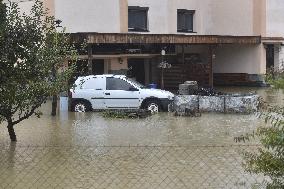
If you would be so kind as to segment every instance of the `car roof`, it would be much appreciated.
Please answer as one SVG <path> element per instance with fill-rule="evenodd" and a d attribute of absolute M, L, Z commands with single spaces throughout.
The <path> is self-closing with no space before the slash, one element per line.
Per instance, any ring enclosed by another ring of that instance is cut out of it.
<path fill-rule="evenodd" d="M 105 74 L 101 75 L 92 75 L 95 77 L 118 77 L 116 78 L 123 77 L 127 77 L 125 75 L 121 75 L 109 74 Z"/>
<path fill-rule="evenodd" d="M 88 78 L 99 77 L 109 77 L 122 78 L 127 77 L 125 75 L 121 75 L 109 74 L 105 74 L 101 75 L 95 75 L 81 76 L 78 77 L 77 80 L 81 80 L 85 78 L 88 79 Z"/>

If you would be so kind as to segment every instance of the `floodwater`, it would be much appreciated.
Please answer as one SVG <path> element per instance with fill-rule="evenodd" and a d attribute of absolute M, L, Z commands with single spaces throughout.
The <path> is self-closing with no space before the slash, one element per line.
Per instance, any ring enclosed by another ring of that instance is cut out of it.
<path fill-rule="evenodd" d="M 253 114 L 249 115 L 243 115 L 208 113 L 196 118 L 188 117 L 174 117 L 169 113 L 161 113 L 145 119 L 118 119 L 104 118 L 99 112 L 83 113 L 61 112 L 55 117 L 50 117 L 51 103 L 47 103 L 40 108 L 44 115 L 39 119 L 34 117 L 19 124 L 15 128 L 18 139 L 17 144 L 10 144 L 9 138 L 4 122 L 0 126 L 0 188 L 250 188 L 259 178 L 254 176 L 248 177 L 241 166 L 242 160 L 238 152 L 243 148 L 234 142 L 234 137 L 251 132 L 265 123 Z M 268 104 L 283 104 L 283 90 L 274 90 L 267 88 L 220 88 L 219 91 L 235 93 L 239 92 L 246 93 L 256 91 Z M 250 149 L 255 150 L 256 141 L 250 141 L 247 145 L 252 145 Z"/>
<path fill-rule="evenodd" d="M 19 124 L 15 128 L 18 139 L 18 144 L 25 146 L 119 146 L 132 146 L 143 145 L 158 146 L 162 145 L 166 146 L 211 145 L 217 145 L 230 144 L 234 143 L 233 138 L 252 131 L 264 122 L 256 118 L 255 114 L 249 115 L 219 114 L 215 113 L 203 114 L 202 117 L 195 118 L 189 117 L 174 117 L 169 113 L 161 113 L 150 117 L 146 119 L 115 119 L 105 118 L 99 113 L 92 112 L 88 113 L 59 112 L 57 117 L 50 117 L 51 103 L 46 103 L 41 109 L 43 116 L 39 119 L 34 117 Z M 281 103 L 284 96 L 282 91 L 263 88 L 262 89 L 254 88 L 222 88 L 218 90 L 232 93 L 239 92 L 245 93 L 257 91 L 269 104 L 277 104 Z M 9 137 L 4 123 L 2 123 L 0 129 L 0 145 L 10 145 Z"/>

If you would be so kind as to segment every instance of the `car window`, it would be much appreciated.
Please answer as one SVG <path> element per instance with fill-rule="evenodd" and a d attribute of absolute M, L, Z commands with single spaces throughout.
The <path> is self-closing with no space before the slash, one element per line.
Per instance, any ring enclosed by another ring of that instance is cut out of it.
<path fill-rule="evenodd" d="M 107 78 L 106 81 L 106 90 L 129 90 L 130 87 L 134 87 L 132 85 L 125 81 L 117 78 Z"/>
<path fill-rule="evenodd" d="M 84 78 L 81 80 L 81 84 L 78 86 L 84 89 L 88 89 L 101 90 L 105 87 L 103 87 L 104 85 L 103 78 Z"/>
<path fill-rule="evenodd" d="M 145 89 L 146 87 L 140 83 L 133 79 L 129 78 L 127 78 L 127 80 L 133 83 L 140 88 Z"/>
<path fill-rule="evenodd" d="M 86 89 L 94 89 L 94 87 L 95 87 L 97 82 L 95 80 L 91 79 L 86 79 L 83 84 L 83 88 Z"/>

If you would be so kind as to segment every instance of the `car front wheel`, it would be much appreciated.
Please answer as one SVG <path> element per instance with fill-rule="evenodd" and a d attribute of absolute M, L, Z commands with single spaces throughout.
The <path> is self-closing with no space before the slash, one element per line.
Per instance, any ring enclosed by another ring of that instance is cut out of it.
<path fill-rule="evenodd" d="M 79 101 L 75 102 L 74 101 L 73 107 L 73 111 L 76 112 L 88 112 L 89 111 L 89 107 L 87 103 Z"/>
<path fill-rule="evenodd" d="M 145 107 L 145 109 L 151 111 L 152 114 L 156 114 L 157 113 L 161 110 L 160 105 L 160 103 L 159 102 L 155 100 L 151 100 L 151 101 L 146 102 Z"/>

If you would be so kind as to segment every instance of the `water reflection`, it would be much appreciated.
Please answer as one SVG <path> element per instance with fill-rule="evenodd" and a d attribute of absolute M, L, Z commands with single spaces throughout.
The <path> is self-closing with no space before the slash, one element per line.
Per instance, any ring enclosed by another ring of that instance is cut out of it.
<path fill-rule="evenodd" d="M 59 112 L 58 116 L 54 118 L 50 116 L 50 102 L 42 107 L 43 114 L 42 119 L 32 118 L 17 125 L 15 129 L 18 137 L 18 143 L 25 146 L 90 146 L 97 145 L 101 146 L 116 145 L 120 146 L 137 145 L 194 145 L 229 144 L 234 143 L 233 138 L 242 134 L 253 131 L 259 125 L 263 124 L 262 120 L 258 120 L 254 115 L 212 114 L 203 114 L 201 118 L 175 117 L 168 113 L 163 113 L 144 119 L 129 119 L 125 120 L 119 119 L 111 119 L 105 118 L 99 113 L 87 113 Z M 283 91 L 264 88 L 260 89 L 254 88 L 220 88 L 219 91 L 235 93 L 240 91 L 246 93 L 257 90 L 257 93 L 261 95 L 266 101 L 272 104 L 278 104 L 283 103 Z M 4 122 L 0 128 L 0 144 L 5 145 L 9 144 L 9 139 Z"/>
<path fill-rule="evenodd" d="M 16 159 L 15 161 L 16 146 L 18 144 L 15 142 L 11 142 L 9 148 L 9 150 L 7 150 L 8 154 L 7 161 L 9 163 L 9 167 L 12 168 L 14 167 Z"/>
<path fill-rule="evenodd" d="M 164 188 L 207 188 L 252 188 L 255 183 L 263 182 L 263 177 L 250 175 L 244 171 L 242 166 L 241 147 L 233 147 L 229 145 L 234 143 L 234 137 L 253 131 L 257 126 L 265 124 L 254 115 L 214 114 L 204 114 L 200 117 L 175 117 L 168 113 L 161 113 L 145 119 L 113 119 L 105 118 L 99 113 L 85 113 L 59 112 L 57 117 L 50 117 L 51 103 L 47 103 L 42 108 L 43 115 L 41 119 L 32 118 L 17 125 L 15 129 L 18 137 L 18 143 L 11 143 L 4 123 L 0 126 L 0 188 Z M 270 104 L 282 104 L 283 94 L 282 90 L 257 89 L 258 93 Z M 220 88 L 225 92 L 240 92 L 247 93 L 257 88 Z M 249 151 L 256 150 L 253 146 Z M 228 147 L 219 147 L 223 145 Z"/>

